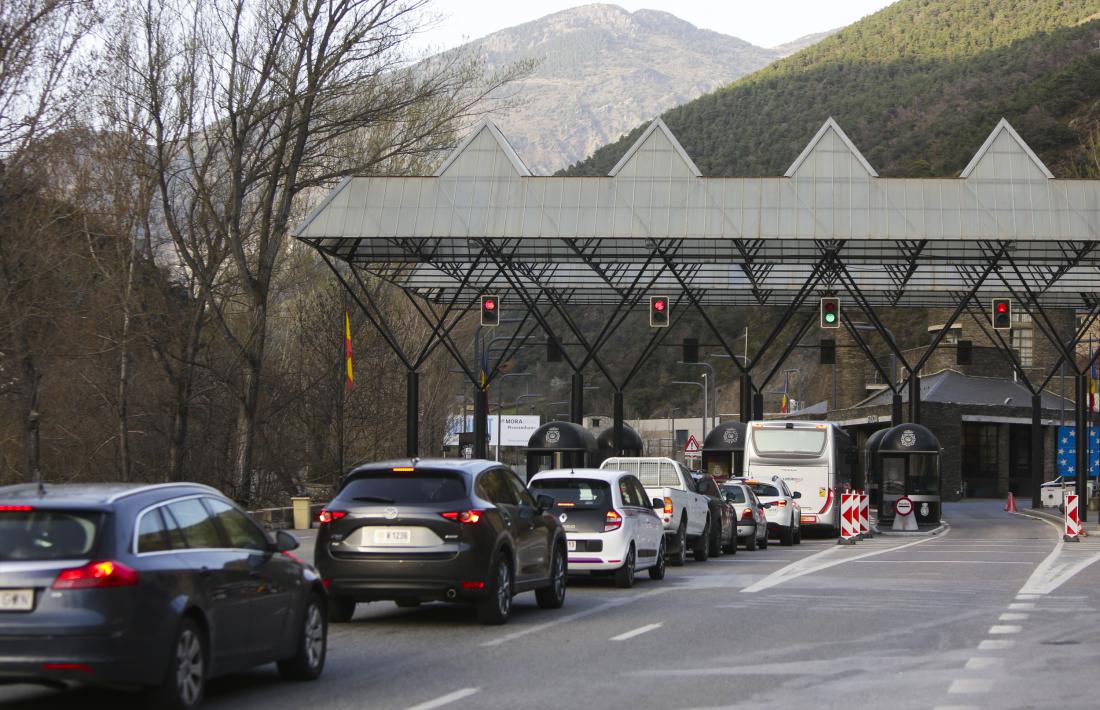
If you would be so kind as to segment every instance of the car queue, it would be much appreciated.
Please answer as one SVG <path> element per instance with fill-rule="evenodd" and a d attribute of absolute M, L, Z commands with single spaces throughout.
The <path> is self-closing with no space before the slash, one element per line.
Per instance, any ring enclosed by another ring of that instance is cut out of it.
<path fill-rule="evenodd" d="M 570 576 L 605 577 L 619 588 L 631 588 L 642 571 L 655 583 L 666 578 L 666 565 L 684 565 L 688 550 L 698 562 L 726 553 L 767 548 L 769 532 L 797 544 L 767 512 L 783 507 L 788 520 L 798 520 L 797 501 L 789 497 L 781 507 L 767 498 L 777 484 L 734 479 L 720 484 L 708 475 L 693 475 L 671 459 L 621 458 L 607 460 L 600 468 L 541 470 L 526 483 L 507 465 L 487 460 L 409 459 L 360 465 L 343 476 L 337 493 L 321 510 L 312 566 L 292 554 L 299 542 L 288 532 L 266 533 L 238 506 L 214 489 L 194 484 L 0 486 L 0 683 L 30 683 L 61 687 L 88 685 L 143 690 L 151 707 L 192 710 L 201 704 L 208 679 L 274 662 L 284 680 L 309 681 L 322 675 L 327 653 L 328 624 L 351 622 L 359 604 L 390 600 L 403 608 L 437 601 L 469 605 L 483 624 L 504 624 L 510 619 L 514 596 L 532 591 L 540 609 L 553 610 L 564 606 Z"/>

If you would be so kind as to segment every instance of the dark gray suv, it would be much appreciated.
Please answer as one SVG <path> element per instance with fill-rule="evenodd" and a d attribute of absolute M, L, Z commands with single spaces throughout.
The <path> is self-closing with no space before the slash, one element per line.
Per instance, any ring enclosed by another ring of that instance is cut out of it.
<path fill-rule="evenodd" d="M 246 514 L 216 490 L 196 484 L 0 486 L 0 683 L 85 684 L 147 688 L 151 707 L 189 710 L 200 704 L 207 679 L 274 661 L 285 679 L 315 680 L 326 662 L 327 596 L 315 570 L 288 553 L 299 545 L 292 535 L 280 531 L 273 542 Z"/>
<path fill-rule="evenodd" d="M 409 459 L 363 465 L 346 474 L 338 494 L 321 513 L 314 559 L 330 594 L 330 619 L 340 622 L 351 620 L 357 603 L 390 599 L 402 606 L 414 606 L 422 602 L 439 600 L 473 603 L 483 623 L 504 624 L 510 615 L 513 595 L 534 589 L 540 608 L 561 608 L 565 598 L 567 566 L 566 538 L 558 518 L 550 513 L 554 500 L 543 495 L 537 501 L 511 469 L 499 463 L 482 460 L 443 459 L 427 460 Z"/>

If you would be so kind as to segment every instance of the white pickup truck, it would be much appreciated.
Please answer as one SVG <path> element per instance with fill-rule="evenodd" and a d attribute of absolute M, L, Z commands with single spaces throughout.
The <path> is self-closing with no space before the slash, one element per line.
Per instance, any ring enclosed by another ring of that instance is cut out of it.
<path fill-rule="evenodd" d="M 655 509 L 664 524 L 666 543 L 670 565 L 677 566 L 684 565 L 689 545 L 696 561 L 705 561 L 708 556 L 708 544 L 711 524 L 707 497 L 698 492 L 691 476 L 675 460 L 664 457 L 613 457 L 605 460 L 600 467 L 604 469 L 627 471 L 638 477 L 650 498 L 664 502 L 662 506 Z"/>

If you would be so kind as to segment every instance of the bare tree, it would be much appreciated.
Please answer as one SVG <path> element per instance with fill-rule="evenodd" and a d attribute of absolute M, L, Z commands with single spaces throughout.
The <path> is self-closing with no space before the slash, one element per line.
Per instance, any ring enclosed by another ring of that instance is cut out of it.
<path fill-rule="evenodd" d="M 247 500 L 252 491 L 253 449 L 260 406 L 272 289 L 292 220 L 303 213 L 307 194 L 341 177 L 361 172 L 399 171 L 407 163 L 439 152 L 474 115 L 491 107 L 487 97 L 511 78 L 528 70 L 527 64 L 487 77 L 480 62 L 453 54 L 410 69 L 403 51 L 407 39 L 418 30 L 426 0 L 152 0 L 128 14 L 140 18 L 140 28 L 126 42 L 132 101 L 141 102 L 149 120 L 139 122 L 152 149 L 165 227 L 187 269 L 210 294 L 227 272 L 240 288 L 240 298 L 210 304 L 213 320 L 236 356 L 238 401 L 233 458 L 236 497 Z M 205 255 L 224 249 L 227 261 L 211 263 Z M 197 222 L 210 230 L 199 238 L 190 225 Z"/>

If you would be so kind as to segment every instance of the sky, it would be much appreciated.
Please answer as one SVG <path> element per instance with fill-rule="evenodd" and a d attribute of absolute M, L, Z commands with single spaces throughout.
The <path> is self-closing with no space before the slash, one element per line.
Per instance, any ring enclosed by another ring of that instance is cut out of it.
<path fill-rule="evenodd" d="M 845 26 L 892 3 L 895 0 L 643 0 L 639 2 L 625 0 L 614 3 L 632 12 L 641 9 L 663 10 L 700 27 L 743 39 L 757 46 L 771 47 L 794 40 L 805 35 Z M 425 32 L 418 43 L 434 51 L 441 51 L 505 28 L 531 21 L 552 13 L 588 3 L 575 0 L 431 0 L 430 11 L 437 19 L 433 28 Z"/>

